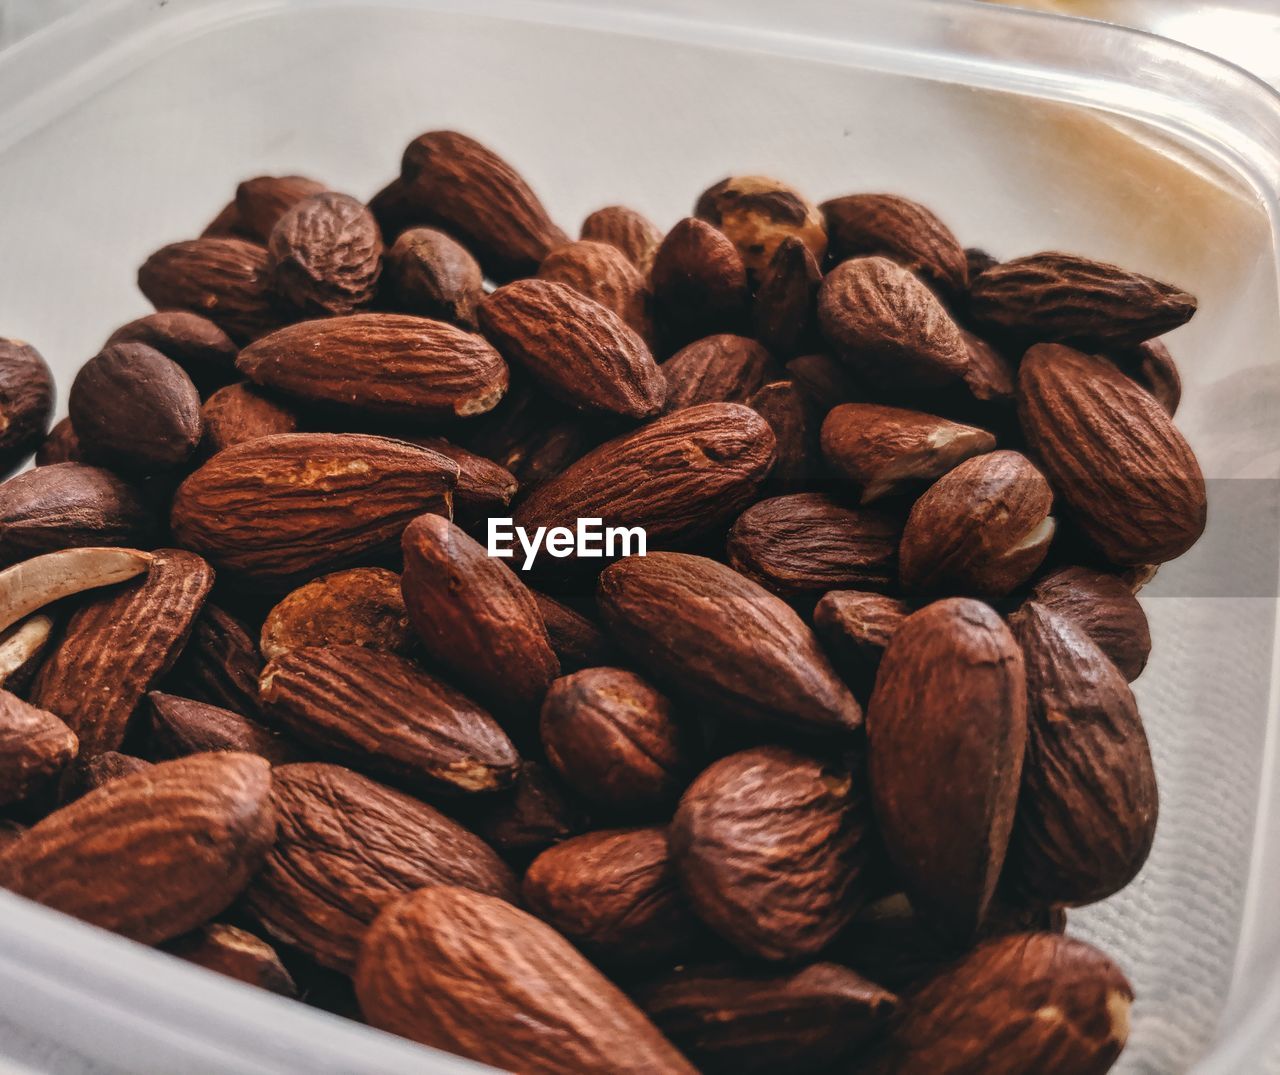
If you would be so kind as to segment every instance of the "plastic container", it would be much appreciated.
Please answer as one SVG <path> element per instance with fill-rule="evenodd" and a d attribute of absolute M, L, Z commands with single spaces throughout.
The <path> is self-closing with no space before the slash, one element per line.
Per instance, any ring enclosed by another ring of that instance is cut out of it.
<path fill-rule="evenodd" d="M 1275 630 L 1280 449 L 1280 319 L 1276 269 L 1280 204 L 1280 98 L 1239 70 L 1178 45 L 1111 27 L 946 0 L 568 3 L 249 0 L 113 0 L 61 21 L 0 55 L 0 327 L 39 346 L 65 385 L 114 326 L 147 310 L 133 283 L 134 268 L 159 244 L 197 233 L 244 175 L 298 171 L 366 196 L 394 174 L 402 145 L 422 130 L 451 126 L 476 134 L 518 165 L 569 229 L 599 204 L 628 202 L 670 225 L 705 186 L 729 172 L 777 173 L 818 199 L 855 190 L 897 191 L 932 205 L 965 241 L 1005 256 L 1052 248 L 1075 250 L 1164 277 L 1200 295 L 1201 313 L 1171 340 L 1187 384 L 1180 420 L 1210 476 L 1211 524 L 1204 542 L 1145 591 L 1156 648 L 1138 689 L 1161 779 L 1162 816 L 1154 854 L 1139 881 L 1111 902 L 1071 914 L 1071 928 L 1119 958 L 1139 992 L 1123 1072 L 1242 1075 L 1280 1062 L 1280 837 Z M 111 1072 L 447 1072 L 470 1066 L 225 981 L 0 894 L 0 1052 L 49 1070 Z"/>

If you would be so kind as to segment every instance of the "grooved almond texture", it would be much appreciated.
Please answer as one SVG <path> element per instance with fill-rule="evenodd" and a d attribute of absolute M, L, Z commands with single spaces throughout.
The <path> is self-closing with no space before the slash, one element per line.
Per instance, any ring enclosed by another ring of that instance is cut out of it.
<path fill-rule="evenodd" d="M 382 238 L 374 217 L 359 201 L 346 195 L 328 192 L 308 196 L 287 209 L 273 226 L 267 243 L 273 291 L 301 315 L 319 317 L 348 314 L 372 301 L 381 267 Z"/>
<path fill-rule="evenodd" d="M 624 559 L 606 569 L 599 578 L 598 599 L 603 620 L 618 644 L 662 683 L 692 700 L 711 705 L 730 717 L 771 722 L 800 731 L 842 731 L 861 725 L 861 709 L 822 653 L 811 631 L 787 604 L 730 568 L 703 557 L 677 553 L 652 553 L 647 556 Z"/>
<path fill-rule="evenodd" d="M 65 723 L 51 713 L 30 705 L 8 691 L 0 690 L 0 806 L 21 800 L 66 766 L 75 757 L 78 747 L 78 739 Z"/>
<path fill-rule="evenodd" d="M 298 416 L 289 408 L 248 383 L 238 383 L 218 389 L 206 399 L 201 409 L 201 418 L 204 429 L 201 451 L 205 455 L 211 455 L 233 445 L 267 436 L 297 432 L 299 424 Z"/>
<path fill-rule="evenodd" d="M 279 837 L 246 895 L 247 907 L 275 939 L 298 948 L 324 966 L 348 973 L 353 969 L 361 937 L 382 906 L 402 894 L 433 884 L 463 884 L 507 900 L 517 897 L 514 876 L 483 841 L 430 806 L 336 765 L 304 763 L 276 768 L 273 798 L 279 818 Z"/>
<path fill-rule="evenodd" d="M 650 299 L 646 278 L 620 249 L 606 242 L 579 240 L 556 248 L 544 259 L 537 273 L 538 278 L 564 284 L 611 310 L 647 342 L 653 336 L 648 307 Z"/>
<path fill-rule="evenodd" d="M 650 271 L 650 284 L 653 295 L 655 322 L 670 349 L 707 335 L 740 331 L 745 324 L 750 301 L 750 293 L 743 259 L 732 241 L 705 221 L 690 217 L 676 223 L 656 250 Z"/>
<path fill-rule="evenodd" d="M 290 175 L 286 176 L 259 176 L 242 181 L 237 188 L 234 204 L 237 210 L 240 226 L 245 233 L 265 243 L 277 222 L 287 211 L 300 202 L 325 191 L 323 183 L 302 176 Z"/>
<path fill-rule="evenodd" d="M 196 620 L 190 639 L 174 672 L 173 679 L 185 695 L 249 715 L 258 714 L 258 677 L 264 662 L 254 641 L 235 618 L 209 601 Z"/>
<path fill-rule="evenodd" d="M 501 515 L 517 492 L 518 483 L 514 475 L 504 467 L 485 457 L 437 436 L 409 438 L 410 442 L 445 455 L 459 466 L 458 482 L 454 494 L 454 510 L 462 525 L 496 514 Z"/>
<path fill-rule="evenodd" d="M 799 238 L 792 236 L 783 240 L 764 269 L 753 306 L 753 322 L 757 336 L 773 353 L 786 358 L 796 355 L 813 344 L 816 336 L 816 296 L 822 277 L 818 261 Z"/>
<path fill-rule="evenodd" d="M 594 622 L 573 608 L 547 595 L 534 591 L 534 597 L 542 614 L 551 645 L 559 660 L 562 670 L 567 673 L 581 669 L 608 665 L 616 655 L 609 640 Z"/>
<path fill-rule="evenodd" d="M 766 383 L 780 376 L 780 370 L 767 350 L 757 342 L 746 337 L 720 333 L 695 341 L 683 348 L 662 365 L 661 371 L 667 383 L 666 411 L 670 412 L 705 403 L 718 402 L 747 403 Z"/>
<path fill-rule="evenodd" d="M 357 645 L 395 653 L 406 653 L 412 645 L 412 635 L 401 591 L 399 574 L 383 568 L 368 567 L 336 572 L 316 579 L 293 591 L 268 613 L 261 632 L 261 650 L 266 659 L 274 659 L 293 649 L 309 646 Z"/>
<path fill-rule="evenodd" d="M 1207 512 L 1205 483 L 1195 456 L 1157 401 L 1107 361 L 1058 345 L 1038 345 L 1029 349 L 1020 368 L 1018 412 L 1022 429 L 1058 496 L 1066 502 L 1080 528 L 1115 564 L 1127 565 L 1165 562 L 1190 549 L 1204 530 Z"/>
<path fill-rule="evenodd" d="M 219 913 L 244 889 L 275 837 L 275 814 L 271 802 L 271 770 L 266 760 L 250 755 L 225 753 L 200 755 L 161 764 L 113 781 L 45 818 L 0 852 L 0 886 L 62 912 L 147 944 L 159 943 L 191 930 Z"/>
<path fill-rule="evenodd" d="M 468 330 L 476 328 L 476 309 L 484 296 L 483 273 L 478 263 L 466 249 L 444 233 L 430 228 L 411 228 L 400 235 L 385 256 L 383 291 L 390 294 L 397 309 L 420 316 L 450 322 Z"/>
<path fill-rule="evenodd" d="M 869 693 L 884 651 L 897 628 L 912 610 L 904 601 L 880 594 L 848 590 L 836 590 L 826 594 L 818 601 L 813 614 L 814 629 L 841 675 L 864 699 Z"/>
<path fill-rule="evenodd" d="M 622 251 L 641 273 L 647 276 L 655 252 L 663 237 L 662 232 L 650 221 L 639 212 L 623 206 L 609 206 L 590 213 L 584 220 L 580 232 L 580 239 L 609 243 Z"/>
<path fill-rule="evenodd" d="M 805 489 L 821 476 L 818 442 L 817 412 L 803 392 L 789 378 L 765 384 L 749 401 L 749 406 L 767 422 L 774 435 L 776 446 L 776 458 L 765 488 L 771 492 L 790 492 Z"/>
<path fill-rule="evenodd" d="M 217 565 L 257 579 L 280 580 L 333 567 L 394 546 L 408 520 L 425 511 L 449 511 L 458 473 L 457 465 L 437 453 L 396 440 L 356 434 L 287 434 L 249 441 L 219 453 L 182 483 L 172 502 L 171 523 L 175 536 L 186 546 L 209 556 Z"/>
<path fill-rule="evenodd" d="M 186 961 L 246 983 L 289 997 L 297 997 L 297 988 L 274 949 L 263 940 L 244 930 L 222 923 L 214 923 L 167 945 L 166 950 Z"/>
<path fill-rule="evenodd" d="M 143 696 L 173 664 L 184 647 L 213 582 L 213 571 L 203 558 L 181 549 L 156 550 L 144 578 L 92 598 L 73 613 L 59 642 L 40 669 L 31 692 L 32 703 L 61 717 L 80 739 L 79 761 L 84 762 L 99 753 L 119 749 Z"/>
<path fill-rule="evenodd" d="M 498 1067 L 536 1075 L 559 1075 L 565 1071 L 610 1072 L 614 1075 L 693 1075 L 694 1070 L 635 1006 L 560 935 L 531 916 L 503 901 L 455 887 L 431 886 L 406 897 L 384 910 L 365 938 L 355 979 L 362 1014 L 373 1026 Z"/>
<path fill-rule="evenodd" d="M 148 743 L 152 751 L 164 757 L 179 757 L 198 753 L 228 751 L 260 755 L 275 766 L 295 759 L 296 749 L 274 731 L 246 716 L 208 703 L 155 691 L 146 696 L 152 714 Z"/>
<path fill-rule="evenodd" d="M 1031 597 L 1042 607 L 1074 621 L 1109 658 L 1131 683 L 1144 669 L 1151 650 L 1151 638 L 1145 612 L 1128 584 L 1117 575 L 1082 567 L 1065 567 L 1045 576 L 1033 586 Z"/>
<path fill-rule="evenodd" d="M 402 314 L 364 313 L 297 323 L 262 338 L 240 352 L 236 367 L 254 382 L 309 402 L 327 404 L 379 415 L 399 415 L 427 420 L 472 416 L 492 409 L 507 391 L 509 373 L 500 355 L 481 338 L 442 322 Z"/>

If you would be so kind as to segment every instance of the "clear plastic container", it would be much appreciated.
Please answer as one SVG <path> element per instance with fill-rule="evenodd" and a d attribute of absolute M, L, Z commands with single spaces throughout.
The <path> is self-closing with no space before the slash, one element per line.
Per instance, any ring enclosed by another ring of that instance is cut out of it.
<path fill-rule="evenodd" d="M 1131 1042 L 1118 1070 L 1156 1074 L 1280 1071 L 1280 803 L 1276 642 L 1280 443 L 1280 313 L 1276 292 L 1280 181 L 1280 98 L 1239 70 L 1185 47 L 1112 27 L 947 0 L 526 2 L 510 0 L 114 0 L 92 5 L 0 54 L 0 332 L 34 341 L 65 385 L 115 326 L 148 309 L 132 283 L 135 268 L 154 247 L 198 232 L 244 175 L 298 171 L 366 196 L 395 174 L 402 145 L 427 128 L 456 127 L 482 138 L 519 166 L 567 229 L 600 204 L 628 202 L 666 225 L 688 212 L 697 192 L 727 173 L 757 171 L 789 179 L 816 199 L 856 190 L 897 191 L 932 205 L 966 242 L 1005 256 L 1052 248 L 1080 251 L 1171 280 L 1200 296 L 1201 313 L 1170 341 L 1187 380 L 1180 421 L 1210 477 L 1210 529 L 1202 544 L 1144 591 L 1156 647 L 1138 689 L 1161 779 L 1162 815 L 1154 853 L 1141 878 L 1117 898 L 1071 915 L 1071 928 L 1116 956 L 1138 988 Z M 0 894 L 0 1053 L 57 1072 L 448 1072 L 472 1066 L 223 980 Z"/>

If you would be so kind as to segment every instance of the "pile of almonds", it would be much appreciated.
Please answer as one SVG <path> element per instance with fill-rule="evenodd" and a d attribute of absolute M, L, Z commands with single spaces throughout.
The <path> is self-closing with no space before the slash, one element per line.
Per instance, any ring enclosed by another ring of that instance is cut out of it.
<path fill-rule="evenodd" d="M 141 266 L 138 286 L 159 311 L 118 328 L 69 386 L 69 416 L 46 433 L 54 393 L 48 369 L 30 345 L 0 340 L 0 457 L 11 472 L 34 448 L 38 465 L 0 487 L 0 886 L 188 960 L 431 1045 L 519 1072 L 1103 1073 L 1124 1047 L 1132 988 L 1107 956 L 1065 935 L 1065 910 L 1114 895 L 1137 874 L 1151 847 L 1158 808 L 1154 769 L 1129 683 L 1142 672 L 1151 644 L 1136 588 L 1195 542 L 1205 525 L 1205 483 L 1173 421 L 1180 381 L 1160 336 L 1192 317 L 1195 299 L 1148 277 L 1064 253 L 998 260 L 961 244 L 927 208 L 899 196 L 854 194 L 816 205 L 778 180 L 738 176 L 713 185 L 666 235 L 632 209 L 595 211 L 571 242 L 510 165 L 464 134 L 431 132 L 408 145 L 399 177 L 366 204 L 299 176 L 248 179 L 201 237 L 163 247 Z M 529 530 L 590 517 L 647 531 L 648 556 L 557 560 L 523 573 L 485 550 L 487 520 L 509 515 Z"/>

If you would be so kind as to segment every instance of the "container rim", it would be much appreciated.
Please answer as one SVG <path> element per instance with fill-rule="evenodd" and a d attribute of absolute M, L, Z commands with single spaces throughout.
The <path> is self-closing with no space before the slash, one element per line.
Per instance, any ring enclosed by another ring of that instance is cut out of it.
<path fill-rule="evenodd" d="M 774 55 L 1050 100 L 1107 113 L 1144 124 L 1240 179 L 1266 211 L 1271 233 L 1273 286 L 1280 306 L 1280 93 L 1251 73 L 1215 55 L 1147 32 L 1071 16 L 1006 7 L 975 0 L 849 0 L 839 6 L 819 0 L 793 0 L 784 6 L 759 0 L 368 0 L 92 0 L 0 52 L 0 155 L 92 93 L 122 78 L 141 60 L 218 29 L 295 10 L 400 9 L 610 33 Z M 1216 1041 L 1193 1069 L 1203 1075 L 1225 1075 L 1245 1070 L 1280 1040 L 1280 967 L 1261 990 L 1246 994 L 1239 971 L 1269 909 L 1268 879 L 1257 866 L 1266 854 L 1280 859 L 1280 819 L 1266 793 L 1272 779 L 1280 779 L 1280 683 L 1273 681 L 1269 700 L 1262 780 L 1255 812 L 1254 853 L 1237 943 L 1232 991 L 1223 1008 L 1237 1018 L 1230 1041 Z M 46 911 L 0 895 L 13 929 L 44 933 L 53 929 Z M 1275 657 L 1280 657 L 1280 632 L 1275 632 Z M 82 954 L 91 949 L 78 938 Z"/>

